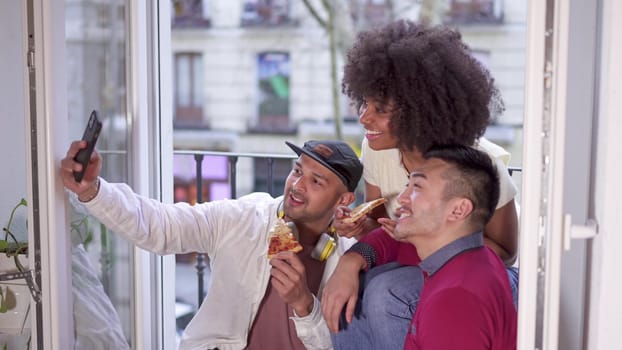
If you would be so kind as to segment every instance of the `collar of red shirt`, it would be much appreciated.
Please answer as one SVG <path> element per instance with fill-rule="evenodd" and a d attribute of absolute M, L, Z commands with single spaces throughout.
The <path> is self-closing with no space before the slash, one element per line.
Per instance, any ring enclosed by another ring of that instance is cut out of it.
<path fill-rule="evenodd" d="M 419 266 L 427 278 L 431 277 L 436 272 L 450 260 L 457 255 L 465 251 L 483 247 L 483 234 L 481 230 L 472 234 L 460 238 L 441 248 L 425 259 L 420 262 Z"/>

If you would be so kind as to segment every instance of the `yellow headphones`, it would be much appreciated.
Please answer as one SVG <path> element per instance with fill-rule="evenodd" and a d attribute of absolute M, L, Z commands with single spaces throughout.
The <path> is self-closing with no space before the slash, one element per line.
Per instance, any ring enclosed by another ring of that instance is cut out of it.
<path fill-rule="evenodd" d="M 311 253 L 311 257 L 317 260 L 321 261 L 325 261 L 331 256 L 335 249 L 337 245 L 337 241 L 335 237 L 336 231 L 331 223 L 329 230 L 330 234 L 325 232 L 321 235 L 312 252 Z M 291 229 L 296 239 L 299 240 L 299 234 L 294 222 L 286 222 Z M 283 220 L 284 216 L 284 212 L 282 209 L 282 201 L 277 212 L 277 217 Z"/>

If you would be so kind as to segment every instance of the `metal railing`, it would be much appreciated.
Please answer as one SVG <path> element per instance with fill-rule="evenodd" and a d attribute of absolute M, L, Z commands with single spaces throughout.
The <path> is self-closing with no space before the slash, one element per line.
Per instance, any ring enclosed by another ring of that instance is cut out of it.
<path fill-rule="evenodd" d="M 203 161 L 206 156 L 218 156 L 227 158 L 227 169 L 231 200 L 237 198 L 237 166 L 239 158 L 265 159 L 267 163 L 267 167 L 268 171 L 266 175 L 267 181 L 267 193 L 273 193 L 274 189 L 274 161 L 278 159 L 294 159 L 298 158 L 294 155 L 259 153 L 246 153 L 224 152 L 210 151 L 188 150 L 181 150 L 173 152 L 176 155 L 186 155 L 194 157 L 195 163 L 197 193 L 196 204 L 204 202 L 203 193 L 203 169 L 202 165 Z M 205 254 L 201 253 L 197 253 L 197 259 L 195 267 L 197 271 L 198 285 L 198 306 L 200 306 L 205 296 L 204 276 L 207 265 Z"/>
<path fill-rule="evenodd" d="M 522 168 L 518 167 L 508 167 L 508 171 L 511 177 L 514 175 L 514 172 L 522 172 Z"/>
<path fill-rule="evenodd" d="M 265 159 L 268 165 L 267 182 L 267 193 L 273 193 L 274 175 L 274 161 L 277 159 L 297 159 L 295 155 L 274 154 L 260 153 L 246 153 L 224 152 L 210 151 L 188 150 L 179 150 L 174 152 L 175 155 L 186 155 L 194 157 L 195 162 L 197 194 L 196 203 L 204 203 L 203 192 L 203 172 L 202 165 L 203 161 L 206 156 L 213 156 L 226 157 L 228 166 L 228 179 L 231 199 L 237 198 L 237 166 L 239 158 Z M 205 296 L 204 276 L 207 265 L 205 254 L 201 253 L 197 253 L 195 269 L 196 267 L 198 282 L 198 306 L 200 306 Z M 511 177 L 516 172 L 522 172 L 521 167 L 508 167 L 508 171 Z"/>

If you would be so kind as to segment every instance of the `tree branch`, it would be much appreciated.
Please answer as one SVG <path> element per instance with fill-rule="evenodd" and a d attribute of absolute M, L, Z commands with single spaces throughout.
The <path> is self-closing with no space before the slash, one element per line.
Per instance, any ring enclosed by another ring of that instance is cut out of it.
<path fill-rule="evenodd" d="M 310 13 L 316 20 L 321 27 L 325 29 L 328 29 L 326 20 L 322 19 L 319 14 L 313 6 L 309 1 L 310 0 L 302 0 L 303 4 L 306 6 Z"/>

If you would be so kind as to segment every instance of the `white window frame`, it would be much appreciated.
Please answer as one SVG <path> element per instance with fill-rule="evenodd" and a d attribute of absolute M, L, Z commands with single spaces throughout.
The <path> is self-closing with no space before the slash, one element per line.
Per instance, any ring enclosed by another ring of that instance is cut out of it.
<path fill-rule="evenodd" d="M 528 13 L 527 63 L 525 87 L 526 91 L 523 151 L 523 187 L 521 193 L 520 281 L 519 298 L 518 348 L 523 349 L 535 348 L 556 349 L 559 335 L 559 293 L 561 266 L 561 241 L 564 174 L 564 137 L 565 127 L 568 9 L 564 1 L 549 0 L 545 1 L 530 1 Z M 543 35 L 548 28 L 552 29 L 550 36 Z"/>
<path fill-rule="evenodd" d="M 129 1 L 128 7 L 130 65 L 128 69 L 130 84 L 129 98 L 132 124 L 131 132 L 132 152 L 130 156 L 130 176 L 133 187 L 137 193 L 168 202 L 172 202 L 173 176 L 164 176 L 172 174 L 172 105 L 170 48 L 170 1 L 153 2 Z M 135 247 L 133 252 L 134 272 L 133 299 L 134 323 L 132 346 L 136 349 L 175 349 L 175 295 L 174 288 L 165 288 L 175 284 L 174 267 L 174 256 L 157 256 Z"/>
<path fill-rule="evenodd" d="M 526 85 L 524 163 L 521 209 L 520 282 L 518 349 L 536 348 L 536 331 L 541 330 L 540 348 L 555 349 L 559 334 L 559 264 L 562 228 L 560 191 L 563 181 L 556 182 L 563 167 L 563 121 L 554 117 L 555 128 L 549 141 L 551 148 L 545 148 L 541 137 L 545 74 L 544 39 L 547 4 L 555 3 L 558 12 L 556 24 L 559 41 L 554 45 L 553 70 L 564 71 L 568 3 L 561 0 L 530 1 L 528 14 L 528 60 Z M 41 240 L 41 259 L 42 297 L 41 312 L 31 319 L 33 348 L 58 349 L 73 349 L 70 253 L 65 195 L 58 173 L 58 162 L 64 156 L 67 146 L 66 90 L 64 68 L 64 19 L 64 0 L 24 1 L 33 8 L 34 52 L 32 56 L 36 73 L 36 98 L 33 104 L 26 106 L 28 117 L 33 111 L 34 132 L 28 133 L 29 141 L 37 141 L 36 169 L 32 167 L 32 157 L 28 153 L 28 199 L 33 199 L 32 187 L 35 181 L 38 187 Z M 132 128 L 131 182 L 137 192 L 172 203 L 172 121 L 172 109 L 170 59 L 170 1 L 156 3 L 128 0 L 130 72 L 129 108 Z M 132 345 L 134 349 L 173 349 L 175 336 L 174 288 L 164 288 L 174 285 L 174 257 L 157 257 L 135 248 L 134 259 L 133 313 L 135 318 Z M 622 99 L 616 99 L 615 90 L 621 83 L 606 75 L 620 71 L 616 58 L 622 55 L 620 45 L 613 44 L 613 35 L 620 26 L 612 24 L 613 13 L 622 14 L 622 6 L 612 0 L 603 0 L 606 45 L 612 46 L 603 49 L 603 96 L 603 112 L 612 129 L 598 131 L 618 145 L 620 127 L 616 114 Z M 590 285 L 598 294 L 592 295 L 589 318 L 591 324 L 589 344 L 601 348 L 609 348 L 622 342 L 620 333 L 612 331 L 617 315 L 606 312 L 620 303 L 615 296 L 622 288 L 617 281 L 605 281 L 603 286 Z M 596 209 L 604 220 L 602 224 L 612 234 L 598 238 L 595 246 L 599 264 L 589 267 L 595 275 L 599 271 L 617 271 L 614 257 L 621 238 L 614 233 L 619 229 L 613 209 L 617 200 L 606 183 L 597 183 L 597 193 L 607 201 Z M 563 115 L 565 102 L 564 77 L 558 74 L 553 81 L 559 87 L 552 92 L 554 105 L 553 116 Z M 542 258 L 548 263 L 541 297 L 544 301 L 544 309 L 538 310 L 538 265 Z M 540 249 L 538 237 L 543 225 L 547 225 L 550 246 Z M 617 161 L 614 168 L 619 170 L 620 162 L 612 155 L 596 162 L 600 170 Z M 543 150 L 547 150 L 551 166 L 546 178 L 542 176 Z M 540 202 L 543 195 L 549 197 L 547 216 L 542 217 Z M 605 177 L 615 189 L 620 189 L 616 176 Z M 543 179 L 552 184 L 545 193 L 542 189 Z M 537 322 L 537 312 L 543 312 L 542 325 Z M 29 254 L 30 264 L 34 266 L 34 254 Z M 29 239 L 34 236 L 30 225 Z M 600 325 L 611 328 L 598 330 Z M 157 18 L 166 19 L 162 24 Z"/>
<path fill-rule="evenodd" d="M 64 27 L 64 2 L 60 0 L 40 1 L 29 0 L 24 2 L 24 11 L 26 28 L 24 32 L 32 35 L 31 45 L 24 46 L 29 50 L 27 55 L 34 64 L 25 75 L 25 81 L 31 84 L 27 89 L 34 87 L 34 92 L 26 91 L 27 129 L 32 131 L 27 134 L 27 145 L 31 146 L 36 145 L 37 154 L 27 153 L 27 161 L 29 214 L 29 222 L 35 225 L 29 225 L 29 242 L 35 242 L 34 228 L 39 231 L 39 236 L 41 271 L 41 304 L 31 303 L 31 308 L 34 312 L 31 316 L 32 344 L 33 348 L 58 349 L 72 349 L 74 344 L 73 339 L 72 295 L 66 291 L 71 291 L 71 251 L 70 238 L 67 232 L 68 223 L 64 192 L 58 172 L 58 162 L 66 152 L 67 121 L 65 72 L 63 64 L 65 51 L 64 32 L 56 29 Z M 35 254 L 29 254 L 29 265 L 35 267 Z M 37 207 L 38 217 L 34 216 L 33 208 Z"/>
<path fill-rule="evenodd" d="M 33 199 L 33 184 L 38 186 L 40 228 L 41 236 L 41 312 L 34 312 L 31 321 L 33 349 L 70 349 L 74 348 L 73 331 L 73 304 L 71 290 L 71 244 L 68 232 L 68 205 L 58 170 L 58 162 L 64 157 L 67 147 L 67 104 L 65 70 L 65 0 L 52 0 L 40 1 L 30 0 L 24 2 L 24 14 L 28 17 L 27 7 L 32 6 L 31 22 L 33 26 L 34 48 L 32 56 L 36 73 L 34 103 L 26 103 L 27 117 L 32 113 L 37 117 L 28 122 L 27 129 L 34 128 L 27 142 L 36 142 L 38 149 L 35 170 L 32 157 L 28 153 L 28 199 Z M 172 203 L 172 176 L 162 176 L 172 174 L 172 113 L 170 91 L 166 90 L 170 83 L 170 0 L 159 3 L 127 0 L 128 42 L 128 94 L 131 152 L 129 156 L 130 182 L 135 192 Z M 174 284 L 174 256 L 159 257 L 136 248 L 132 252 L 133 270 L 132 295 L 132 348 L 137 349 L 175 349 L 174 288 L 163 288 Z M 34 234 L 31 225 L 28 238 L 33 242 Z M 30 266 L 34 266 L 34 254 L 29 254 Z M 32 209 L 28 220 L 33 223 Z M 25 71 L 24 78 L 28 82 L 28 75 Z M 37 310 L 34 301 L 31 308 Z M 27 39 L 23 38 L 26 49 Z"/>

